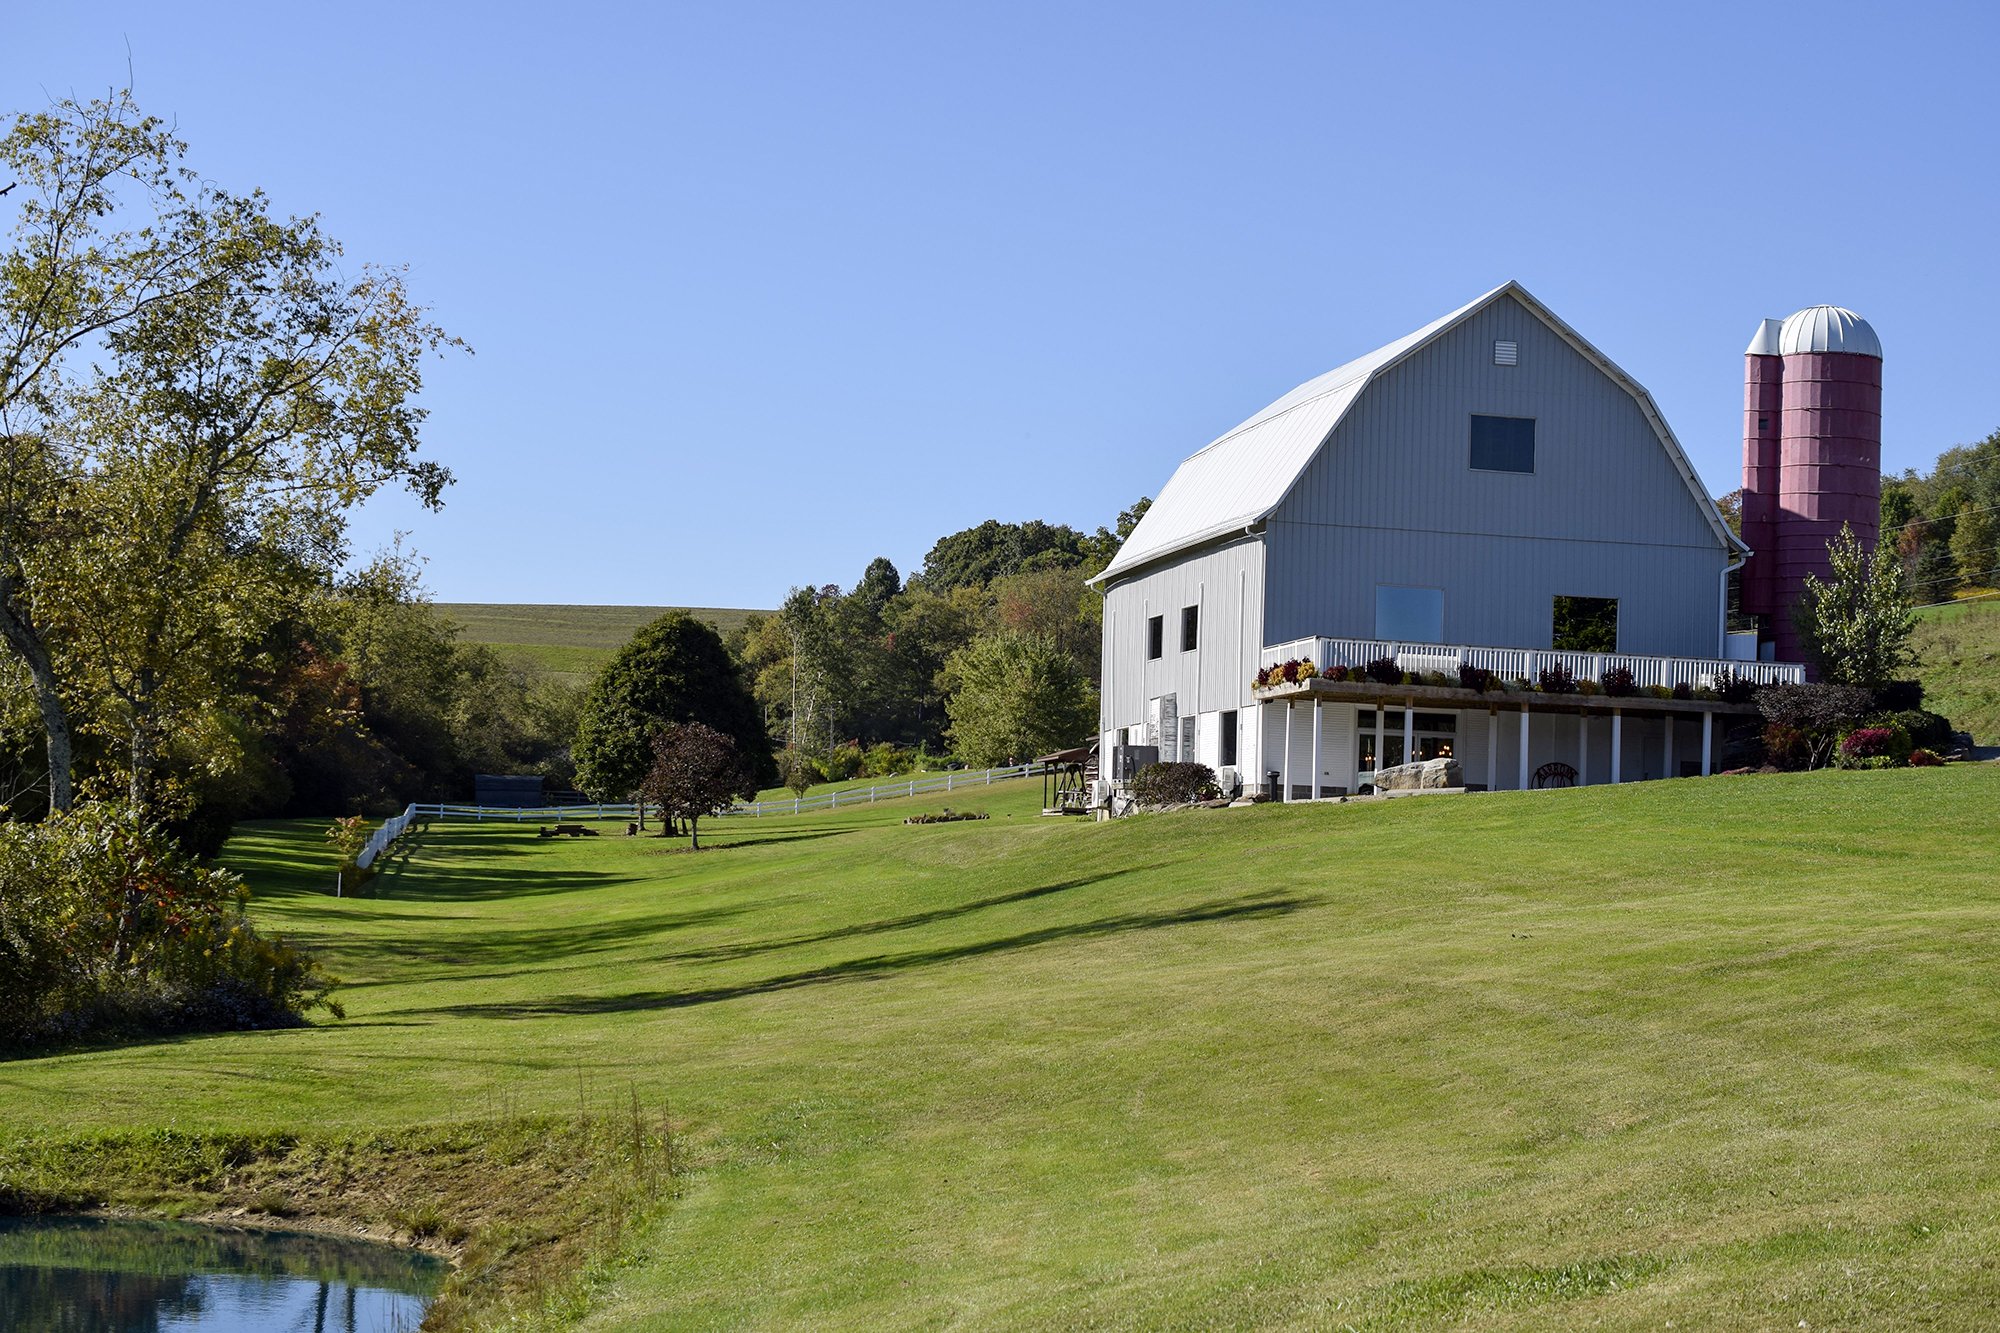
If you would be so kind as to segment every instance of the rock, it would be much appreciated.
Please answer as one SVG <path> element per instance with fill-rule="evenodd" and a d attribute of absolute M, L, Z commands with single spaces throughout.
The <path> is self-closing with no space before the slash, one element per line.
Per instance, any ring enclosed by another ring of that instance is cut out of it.
<path fill-rule="evenodd" d="M 1397 790 L 1428 790 L 1463 787 L 1464 783 L 1461 765 L 1454 758 L 1439 758 L 1380 770 L 1375 776 L 1374 785 L 1378 792 Z"/>

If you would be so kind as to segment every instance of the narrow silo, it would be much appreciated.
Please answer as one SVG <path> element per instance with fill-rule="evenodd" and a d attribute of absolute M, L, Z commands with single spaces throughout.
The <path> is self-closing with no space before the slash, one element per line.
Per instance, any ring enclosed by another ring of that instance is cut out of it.
<path fill-rule="evenodd" d="M 1776 565 L 1775 532 L 1780 486 L 1780 447 L 1783 401 L 1783 363 L 1778 349 L 1782 320 L 1764 319 L 1746 351 L 1741 511 L 1742 538 L 1754 553 L 1740 576 L 1740 608 L 1745 614 L 1769 616 L 1773 610 Z"/>

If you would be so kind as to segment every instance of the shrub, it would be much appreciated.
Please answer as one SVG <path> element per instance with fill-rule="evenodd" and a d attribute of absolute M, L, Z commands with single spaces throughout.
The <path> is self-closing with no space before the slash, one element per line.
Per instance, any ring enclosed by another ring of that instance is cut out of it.
<path fill-rule="evenodd" d="M 1769 722 L 1784 722 L 1812 732 L 1849 730 L 1870 715 L 1874 708 L 1873 695 L 1867 690 L 1845 685 L 1818 683 L 1767 686 L 1755 692 L 1755 701 L 1760 714 Z"/>
<path fill-rule="evenodd" d="M 1885 713 L 1869 719 L 1872 724 L 1900 728 L 1909 736 L 1914 746 L 1936 751 L 1948 750 L 1952 744 L 1952 728 L 1948 718 L 1918 709 Z"/>
<path fill-rule="evenodd" d="M 1201 763 L 1175 762 L 1148 765 L 1135 775 L 1132 785 L 1132 795 L 1139 804 L 1155 806 L 1174 805 L 1220 798 L 1220 791 L 1213 770 Z"/>
<path fill-rule="evenodd" d="M 908 817 L 902 822 L 906 825 L 922 825 L 985 820 L 990 817 L 984 812 L 961 811 L 957 812 L 947 809 L 941 812 L 922 813 Z"/>
<path fill-rule="evenodd" d="M 1842 737 L 1838 749 L 1841 767 L 1874 767 L 1862 761 L 1887 760 L 1898 767 L 1906 763 L 1913 748 L 1907 733 L 1896 727 L 1869 726 L 1856 728 Z"/>
<path fill-rule="evenodd" d="M 1621 667 L 1614 667 L 1604 672 L 1601 682 L 1604 694 L 1613 697 L 1631 697 L 1637 694 L 1638 690 L 1633 673 L 1628 669 Z"/>
<path fill-rule="evenodd" d="M 1449 687 L 1453 681 L 1442 672 L 1437 671 L 1422 673 L 1419 681 L 1426 686 L 1441 687 Z"/>
<path fill-rule="evenodd" d="M 1268 688 L 1273 682 L 1272 678 L 1275 668 L 1271 667 L 1263 667 L 1258 670 L 1253 677 L 1253 688 L 1258 689 Z"/>
<path fill-rule="evenodd" d="M 1393 656 L 1384 656 L 1369 661 L 1363 669 L 1367 677 L 1374 682 L 1386 685 L 1397 685 L 1403 683 L 1403 673 Z"/>
<path fill-rule="evenodd" d="M 1568 668 L 1558 665 L 1542 669 L 1539 674 L 1539 687 L 1542 692 L 1552 694 L 1565 694 L 1577 692 L 1577 682 Z"/>
<path fill-rule="evenodd" d="M 1579 695 L 1588 696 L 1596 696 L 1602 691 L 1598 682 L 1585 678 L 1574 681 L 1575 690 Z"/>
<path fill-rule="evenodd" d="M 1326 679 L 1338 682 L 1345 681 L 1349 678 L 1350 670 L 1347 666 L 1336 664 L 1326 668 L 1323 674 Z"/>
<path fill-rule="evenodd" d="M 1694 688 L 1689 682 L 1678 682 L 1672 687 L 1671 694 L 1672 699 L 1685 701 L 1692 700 L 1695 696 Z"/>
<path fill-rule="evenodd" d="M 1777 768 L 1789 771 L 1803 770 L 1815 766 L 1816 752 L 1812 734 L 1800 727 L 1785 722 L 1770 722 L 1765 725 L 1762 735 L 1766 761 Z"/>
<path fill-rule="evenodd" d="M 1659 685 L 1649 685 L 1642 688 L 1641 693 L 1647 697 L 1658 699 L 1670 699 L 1675 697 L 1673 691 L 1667 687 Z"/>
<path fill-rule="evenodd" d="M 1757 687 L 1749 677 L 1725 666 L 1715 674 L 1713 688 L 1716 694 L 1723 702 L 1738 704 L 1750 702 Z"/>
<path fill-rule="evenodd" d="M 340 1012 L 327 998 L 334 985 L 310 956 L 256 932 L 243 912 L 246 894 L 234 876 L 198 865 L 178 850 L 164 831 L 120 806 L 91 802 L 39 824 L 0 824 L 0 1047 L 35 1047 L 98 1037 L 289 1026 L 314 1006 Z"/>
<path fill-rule="evenodd" d="M 824 780 L 828 782 L 847 781 L 859 775 L 865 762 L 863 753 L 857 743 L 851 742 L 833 748 L 820 758 L 819 764 Z"/>
<path fill-rule="evenodd" d="M 1462 663 L 1458 668 L 1458 687 L 1484 693 L 1491 689 L 1495 682 L 1494 673 L 1488 669 Z"/>
<path fill-rule="evenodd" d="M 1925 695 L 1924 686 L 1920 680 L 1890 681 L 1875 690 L 1875 705 L 1878 710 L 1889 713 L 1921 710 Z"/>
<path fill-rule="evenodd" d="M 1931 749 L 1919 747 L 1912 750 L 1908 762 L 1911 767 L 1925 767 L 1940 766 L 1945 763 L 1944 759 Z"/>

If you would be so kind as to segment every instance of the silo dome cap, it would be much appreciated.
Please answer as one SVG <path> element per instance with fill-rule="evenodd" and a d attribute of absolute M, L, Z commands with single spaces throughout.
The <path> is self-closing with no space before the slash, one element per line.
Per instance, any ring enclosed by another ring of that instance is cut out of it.
<path fill-rule="evenodd" d="M 1786 356 L 1810 353 L 1840 353 L 1882 358 L 1881 345 L 1875 332 L 1866 320 L 1847 309 L 1829 305 L 1819 305 L 1800 310 L 1784 320 L 1779 335 L 1779 354 Z"/>

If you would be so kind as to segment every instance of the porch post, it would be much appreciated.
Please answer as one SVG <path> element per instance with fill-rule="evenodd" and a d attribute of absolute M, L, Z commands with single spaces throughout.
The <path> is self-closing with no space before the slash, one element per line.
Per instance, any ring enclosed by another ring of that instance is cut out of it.
<path fill-rule="evenodd" d="M 1671 778 L 1676 776 L 1674 748 L 1674 717 L 1671 712 L 1664 715 L 1664 776 Z"/>
<path fill-rule="evenodd" d="M 1404 746 L 1403 763 L 1415 763 L 1414 746 L 1414 699 L 1406 700 L 1404 712 L 1403 738 Z"/>
<path fill-rule="evenodd" d="M 1611 755 L 1611 781 L 1614 785 L 1622 782 L 1622 710 L 1614 708 L 1612 712 Z"/>
<path fill-rule="evenodd" d="M 1285 702 L 1283 754 L 1280 773 L 1281 793 L 1279 800 L 1289 802 L 1291 798 L 1291 765 L 1293 700 L 1288 698 Z"/>
<path fill-rule="evenodd" d="M 1497 789 L 1497 754 L 1499 729 L 1497 708 L 1489 707 L 1488 747 L 1488 755 L 1486 773 L 1486 785 L 1489 792 Z"/>
<path fill-rule="evenodd" d="M 1518 769 L 1518 789 L 1524 791 L 1529 789 L 1530 775 L 1530 732 L 1529 707 L 1523 703 L 1520 713 Z"/>
<path fill-rule="evenodd" d="M 1702 749 L 1701 772 L 1702 776 L 1712 775 L 1712 749 L 1713 713 L 1705 710 L 1702 714 Z"/>
<path fill-rule="evenodd" d="M 1580 712 L 1578 716 L 1578 742 L 1579 752 L 1577 785 L 1580 787 L 1589 785 L 1589 757 L 1588 714 Z"/>
<path fill-rule="evenodd" d="M 1320 793 L 1321 759 L 1323 732 L 1323 701 L 1315 699 L 1313 705 L 1312 770 L 1311 771 L 1309 799 L 1318 800 Z"/>
<path fill-rule="evenodd" d="M 1378 700 L 1375 712 L 1375 768 L 1378 773 L 1384 765 L 1385 728 L 1386 708 L 1383 701 Z"/>

